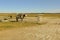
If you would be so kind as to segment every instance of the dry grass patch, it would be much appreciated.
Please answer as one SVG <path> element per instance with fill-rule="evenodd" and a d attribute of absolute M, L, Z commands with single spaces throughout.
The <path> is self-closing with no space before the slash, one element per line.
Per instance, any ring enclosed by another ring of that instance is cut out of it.
<path fill-rule="evenodd" d="M 28 26 L 32 27 L 30 26 L 36 26 L 38 24 L 31 22 L 0 22 L 0 30 L 8 29 L 17 28 L 26 27 L 30 27 Z"/>

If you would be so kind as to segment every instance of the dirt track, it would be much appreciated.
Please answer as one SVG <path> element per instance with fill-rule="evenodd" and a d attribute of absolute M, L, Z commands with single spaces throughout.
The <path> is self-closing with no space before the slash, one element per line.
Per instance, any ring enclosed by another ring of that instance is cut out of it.
<path fill-rule="evenodd" d="M 48 18 L 50 19 L 44 19 L 45 21 L 43 22 L 48 22 L 46 24 L 42 25 L 35 26 L 22 28 L 15 29 L 9 30 L 0 31 L 0 40 L 60 40 L 60 21 L 57 20 L 60 20 L 60 19 L 56 18 L 58 19 L 52 19 Z M 42 19 L 42 21 L 43 21 L 43 20 Z"/>

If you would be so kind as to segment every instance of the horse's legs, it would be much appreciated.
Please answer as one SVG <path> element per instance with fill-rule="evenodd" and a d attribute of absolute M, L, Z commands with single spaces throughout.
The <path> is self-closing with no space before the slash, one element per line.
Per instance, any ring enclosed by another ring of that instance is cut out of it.
<path fill-rule="evenodd" d="M 18 22 L 18 17 L 16 17 L 16 21 Z"/>
<path fill-rule="evenodd" d="M 21 23 L 23 20 L 23 18 L 21 18 Z"/>

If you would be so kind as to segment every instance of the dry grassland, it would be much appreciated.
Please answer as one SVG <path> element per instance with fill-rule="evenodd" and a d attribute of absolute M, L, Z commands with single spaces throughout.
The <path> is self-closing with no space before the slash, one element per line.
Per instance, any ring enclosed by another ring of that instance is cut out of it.
<path fill-rule="evenodd" d="M 23 19 L 25 20 L 21 23 L 22 22 L 0 22 L 0 31 L 1 29 L 0 34 L 0 40 L 60 40 L 60 13 L 59 15 L 57 14 L 52 15 L 54 14 L 43 14 L 45 15 L 41 15 L 40 20 L 39 22 L 41 23 L 37 24 L 36 18 L 32 17 L 30 18 L 26 17 L 26 19 Z M 34 16 L 32 14 L 30 15 L 30 14 L 27 16 L 31 15 L 29 16 Z M 35 15 L 34 13 L 35 17 L 37 16 Z M 27 18 L 28 18 L 28 19 L 27 20 Z M 34 22 L 34 20 L 35 20 L 35 21 Z M 12 29 L 11 30 L 11 28 L 12 28 Z M 4 30 L 5 29 L 7 30 Z"/>

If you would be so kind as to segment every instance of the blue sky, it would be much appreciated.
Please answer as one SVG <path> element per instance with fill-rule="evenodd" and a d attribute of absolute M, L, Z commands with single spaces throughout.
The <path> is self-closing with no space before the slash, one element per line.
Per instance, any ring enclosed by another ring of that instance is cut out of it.
<path fill-rule="evenodd" d="M 21 12 L 30 12 L 28 13 L 33 12 L 39 12 L 37 13 L 41 12 L 39 13 L 44 12 L 60 12 L 60 0 L 0 0 L 0 12 L 18 12 L 16 13 Z"/>

